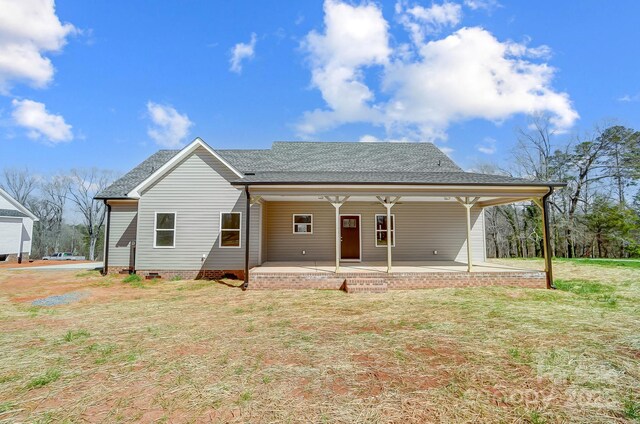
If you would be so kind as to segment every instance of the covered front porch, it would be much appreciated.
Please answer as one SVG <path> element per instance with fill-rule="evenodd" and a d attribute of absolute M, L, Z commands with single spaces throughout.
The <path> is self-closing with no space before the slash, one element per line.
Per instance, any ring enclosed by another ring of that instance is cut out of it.
<path fill-rule="evenodd" d="M 245 288 L 340 288 L 356 280 L 383 283 L 390 288 L 413 288 L 491 285 L 508 285 L 551 288 L 552 278 L 549 250 L 547 208 L 546 200 L 553 189 L 547 186 L 388 186 L 325 186 L 321 187 L 265 186 L 246 186 L 247 210 L 258 203 L 260 247 L 257 261 L 250 262 L 248 250 L 245 260 Z M 545 259 L 545 271 L 518 269 L 486 262 L 483 208 L 522 201 L 533 201 L 541 209 Z M 247 228 L 251 219 L 248 212 L 245 217 Z M 250 242 L 247 230 L 245 246 Z"/>
<path fill-rule="evenodd" d="M 467 264 L 453 261 L 397 261 L 390 273 L 386 262 L 374 262 L 344 263 L 336 270 L 335 264 L 329 261 L 315 262 L 268 262 L 249 270 L 250 289 L 313 289 L 344 290 L 348 292 L 382 292 L 391 289 L 409 289 L 482 286 L 492 286 L 501 285 L 534 288 L 546 288 L 546 277 L 543 271 L 516 268 L 488 262 L 476 262 L 470 272 Z"/>

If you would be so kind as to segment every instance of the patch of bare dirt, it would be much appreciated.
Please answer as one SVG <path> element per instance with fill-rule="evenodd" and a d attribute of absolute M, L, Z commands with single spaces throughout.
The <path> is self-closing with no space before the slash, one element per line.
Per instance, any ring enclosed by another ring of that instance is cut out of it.
<path fill-rule="evenodd" d="M 447 364 L 451 363 L 458 364 L 465 362 L 465 357 L 455 347 L 448 344 L 438 344 L 433 346 L 416 346 L 410 345 L 406 346 L 406 350 L 424 358 L 425 357 L 429 359 L 430 363 L 435 364 Z"/>

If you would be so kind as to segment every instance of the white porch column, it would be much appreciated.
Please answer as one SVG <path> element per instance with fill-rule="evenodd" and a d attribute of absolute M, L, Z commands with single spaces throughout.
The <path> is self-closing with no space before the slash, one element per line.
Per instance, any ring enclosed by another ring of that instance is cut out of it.
<path fill-rule="evenodd" d="M 456 200 L 464 206 L 466 210 L 467 243 L 467 258 L 468 272 L 472 272 L 473 268 L 472 248 L 471 243 L 471 220 L 470 213 L 471 209 L 475 204 L 478 201 L 479 197 L 477 197 L 471 200 L 469 197 L 462 198 L 456 197 Z"/>
<path fill-rule="evenodd" d="M 377 196 L 378 199 L 383 205 L 386 209 L 386 222 L 387 256 L 387 273 L 392 273 L 392 224 L 391 209 L 397 202 L 400 198 L 399 196 L 392 200 L 387 196 L 383 198 L 381 196 Z M 395 221 L 394 224 L 394 232 L 393 240 L 395 243 Z"/>
<path fill-rule="evenodd" d="M 340 196 L 336 196 L 332 198 L 328 196 L 325 196 L 325 199 L 329 201 L 335 208 L 335 244 L 336 242 L 335 250 L 336 254 L 335 259 L 336 262 L 335 267 L 335 272 L 338 273 L 340 269 L 341 247 L 340 215 L 340 208 L 343 203 L 349 198 L 349 196 L 345 196 L 341 198 Z"/>

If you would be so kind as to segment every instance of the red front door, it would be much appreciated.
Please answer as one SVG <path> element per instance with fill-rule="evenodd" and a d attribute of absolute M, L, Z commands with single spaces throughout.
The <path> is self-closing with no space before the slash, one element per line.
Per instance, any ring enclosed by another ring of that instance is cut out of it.
<path fill-rule="evenodd" d="M 344 215 L 340 217 L 341 239 L 341 259 L 346 260 L 360 260 L 360 217 L 357 215 Z"/>

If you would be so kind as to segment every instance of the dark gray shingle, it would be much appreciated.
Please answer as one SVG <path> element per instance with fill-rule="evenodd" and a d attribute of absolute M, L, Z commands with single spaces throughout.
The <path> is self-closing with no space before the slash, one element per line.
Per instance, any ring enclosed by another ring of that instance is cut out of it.
<path fill-rule="evenodd" d="M 497 184 L 504 185 L 549 185 L 543 183 L 506 176 L 482 174 L 459 171 L 415 172 L 316 172 L 266 171 L 268 172 L 257 172 L 253 175 L 247 175 L 242 179 L 238 179 L 234 183 L 239 185 L 250 184 L 361 184 L 424 184 L 455 185 L 459 184 L 468 185 L 493 185 Z"/>
<path fill-rule="evenodd" d="M 104 190 L 95 196 L 96 199 L 113 199 L 126 198 L 127 193 L 129 192 L 177 154 L 180 150 L 160 150 L 148 158 L 144 161 Z"/>
<path fill-rule="evenodd" d="M 256 150 L 222 149 L 215 151 L 238 170 L 245 174 L 245 178 L 237 180 L 235 184 L 254 183 L 266 184 L 273 183 L 348 183 L 387 184 L 391 183 L 408 184 L 488 184 L 549 185 L 545 183 L 496 175 L 466 173 L 432 143 L 400 143 L 376 142 L 372 143 L 350 142 L 274 142 L 271 149 Z M 179 150 L 161 150 L 150 157 L 96 196 L 97 199 L 122 198 L 129 192 L 177 154 Z"/>
<path fill-rule="evenodd" d="M 7 209 L 0 209 L 0 217 L 26 217 L 29 216 L 17 210 Z"/>
<path fill-rule="evenodd" d="M 259 163 L 254 167 L 253 171 L 312 171 L 325 172 L 329 171 L 388 172 L 419 172 L 462 171 L 458 166 L 432 143 L 370 143 L 348 142 L 275 142 L 268 155 L 268 159 Z"/>

